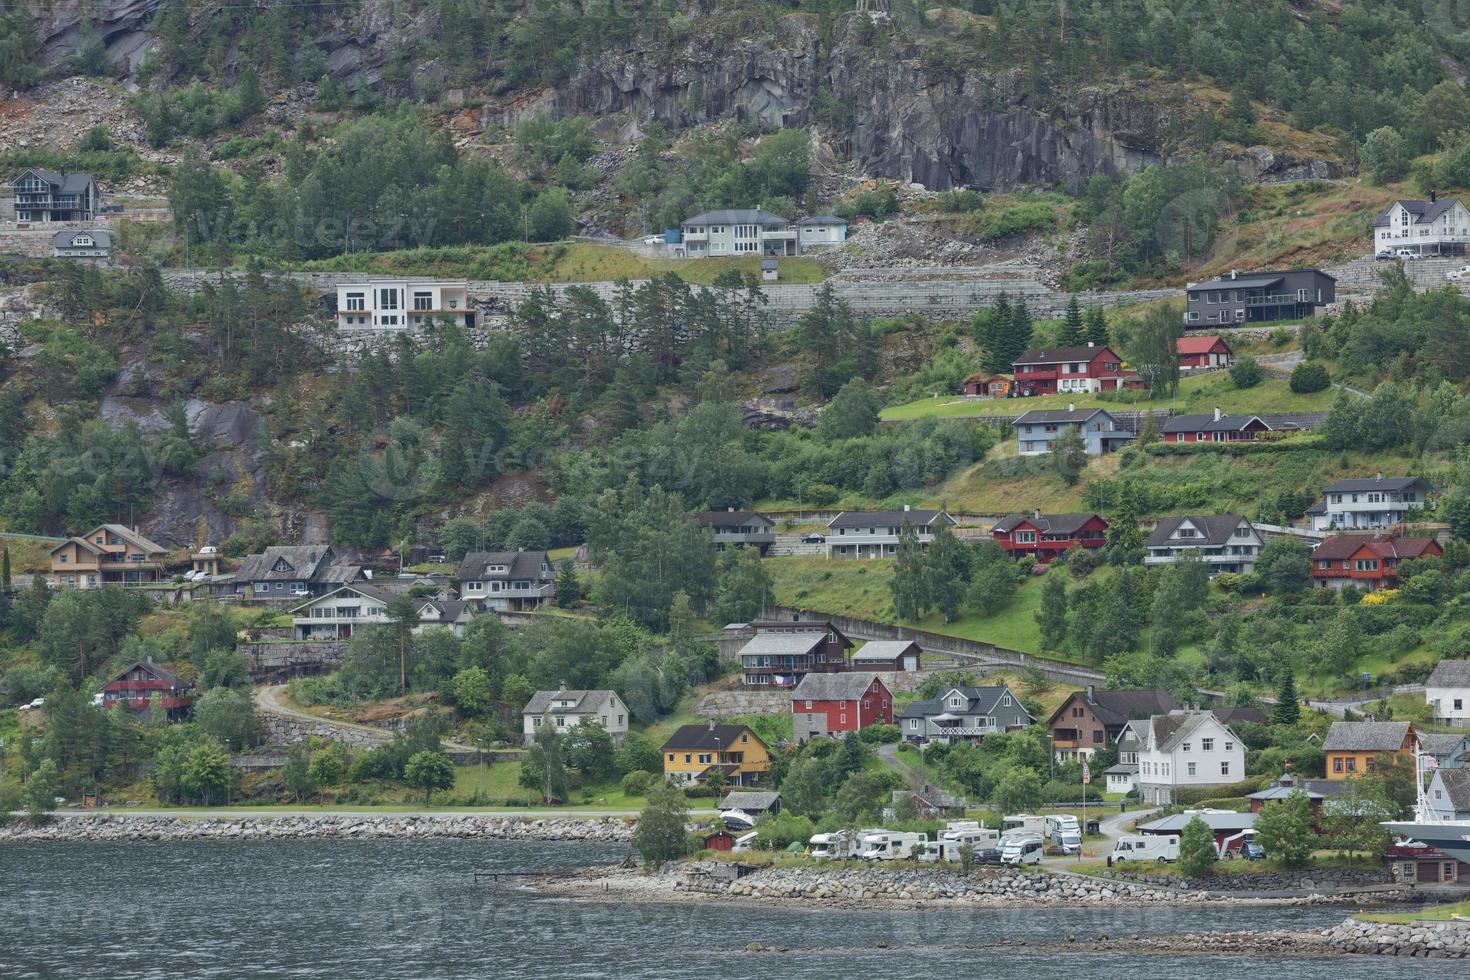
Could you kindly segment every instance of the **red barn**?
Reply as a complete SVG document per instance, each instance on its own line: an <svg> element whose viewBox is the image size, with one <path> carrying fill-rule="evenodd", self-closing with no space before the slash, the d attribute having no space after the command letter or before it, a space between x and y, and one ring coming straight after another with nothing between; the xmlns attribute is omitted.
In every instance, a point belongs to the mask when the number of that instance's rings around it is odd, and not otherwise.
<svg viewBox="0 0 1470 980"><path fill-rule="evenodd" d="M1106 346L1099 347L1090 344L1082 347L1070 347L1029 350L1013 363L1014 388L1021 395L1039 395L1063 392L1094 392L1141 386L1137 376L1123 370L1121 357Z"/></svg>
<svg viewBox="0 0 1470 980"><path fill-rule="evenodd" d="M161 707L171 721L180 719L192 706L191 685L149 659L129 666L105 685L102 691L102 703L107 709L120 706L133 710L144 711L149 709L154 695L159 697Z"/></svg>
<svg viewBox="0 0 1470 980"><path fill-rule="evenodd" d="M1009 515L992 527L992 536L1011 557L1030 555L1043 564L1048 563L1067 549L1078 546L1097 550L1105 545L1108 522L1097 513L1063 514L1043 514L1036 510L1032 515Z"/></svg>
<svg viewBox="0 0 1470 980"><path fill-rule="evenodd" d="M1176 342L1176 346L1180 367L1185 369L1228 368L1233 362L1233 352L1223 338L1218 335L1180 337Z"/></svg>
<svg viewBox="0 0 1470 980"><path fill-rule="evenodd" d="M807 674L792 693L793 735L800 742L812 737L838 736L876 724L894 724L892 695L881 679L873 673L844 673L840 674Z"/></svg>
<svg viewBox="0 0 1470 980"><path fill-rule="evenodd" d="M1312 576L1315 587L1340 589L1349 584L1371 591L1394 587L1397 582L1397 567L1399 562L1418 558L1443 556L1443 550L1436 539L1427 537L1397 537L1382 535L1342 534L1324 540L1312 553Z"/></svg>
<svg viewBox="0 0 1470 980"><path fill-rule="evenodd" d="M732 852L735 839L728 831L718 831L707 834L703 839L703 846L705 850L721 852Z"/></svg>

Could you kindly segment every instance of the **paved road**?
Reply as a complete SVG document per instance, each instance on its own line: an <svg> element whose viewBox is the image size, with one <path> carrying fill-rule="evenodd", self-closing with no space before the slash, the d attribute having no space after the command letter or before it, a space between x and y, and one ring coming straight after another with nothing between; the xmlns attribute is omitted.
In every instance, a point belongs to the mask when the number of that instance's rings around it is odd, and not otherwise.
<svg viewBox="0 0 1470 980"><path fill-rule="evenodd" d="M385 728L322 717L303 711L288 703L289 691L288 685L275 685L260 688L256 691L255 702L257 709L266 713L339 729L356 734L366 739L381 743L392 741L393 733ZM451 739L445 739L441 742L447 750L457 752L478 752L476 746Z"/></svg>
<svg viewBox="0 0 1470 980"><path fill-rule="evenodd" d="M1084 841L1082 857L1075 855L1043 857L1042 865L1051 869L1063 870L1084 860L1105 860L1117 839L1125 832L1128 825L1158 811L1159 807L1132 808L1124 812L1118 812L1116 804L1099 804L1098 813L1112 812L1100 820L1101 839L1096 838ZM1089 807L1089 814L1094 809Z"/></svg>

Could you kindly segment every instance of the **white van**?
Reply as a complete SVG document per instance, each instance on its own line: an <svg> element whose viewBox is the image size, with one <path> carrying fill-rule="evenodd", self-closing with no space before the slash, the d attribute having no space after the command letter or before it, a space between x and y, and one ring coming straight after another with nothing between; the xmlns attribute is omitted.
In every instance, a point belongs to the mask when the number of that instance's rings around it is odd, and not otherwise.
<svg viewBox="0 0 1470 980"><path fill-rule="evenodd" d="M1047 835L1053 845L1057 847L1065 854L1079 853L1082 845L1082 838L1080 825L1076 816L1069 814L1047 815L1046 820Z"/></svg>
<svg viewBox="0 0 1470 980"><path fill-rule="evenodd" d="M1110 856L1110 861L1131 860L1144 861L1153 860L1161 863L1175 861L1179 856L1179 837L1175 835L1147 835L1131 834L1124 835L1117 840Z"/></svg>
<svg viewBox="0 0 1470 980"><path fill-rule="evenodd" d="M1470 264L1448 272L1445 275L1446 280L1453 282L1466 281L1470 281Z"/></svg>
<svg viewBox="0 0 1470 980"><path fill-rule="evenodd" d="M1001 829L1001 834L1020 833L1043 835L1047 832L1046 818L1037 815L1020 814L1003 817Z"/></svg>
<svg viewBox="0 0 1470 980"><path fill-rule="evenodd" d="M908 860L913 858L916 853L922 854L925 846L928 842L925 834L899 832L878 831L863 833L859 858L865 860L885 861Z"/></svg>
<svg viewBox="0 0 1470 980"><path fill-rule="evenodd" d="M1395 254L1398 259L1409 260L1417 260L1421 257L1418 252L1411 248L1398 248Z"/></svg>
<svg viewBox="0 0 1470 980"><path fill-rule="evenodd" d="M1044 838L1038 834L1022 834L1008 837L1001 840L1000 853L1000 860L1002 864L1014 866L1039 864L1042 858L1045 844Z"/></svg>

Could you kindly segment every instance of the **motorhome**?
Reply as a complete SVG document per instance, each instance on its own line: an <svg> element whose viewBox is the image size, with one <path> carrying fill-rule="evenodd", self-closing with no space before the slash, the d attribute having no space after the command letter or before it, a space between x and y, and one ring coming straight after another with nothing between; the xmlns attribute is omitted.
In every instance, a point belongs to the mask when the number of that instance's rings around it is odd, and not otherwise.
<svg viewBox="0 0 1470 980"><path fill-rule="evenodd" d="M1110 862L1125 860L1168 862L1177 860L1179 856L1179 837L1175 835L1150 835L1128 834L1118 839L1110 856Z"/></svg>
<svg viewBox="0 0 1470 980"><path fill-rule="evenodd" d="M1025 834L1016 834L1002 839L1000 848L1001 854L1000 859L1002 864L1017 866L1024 865L1039 864L1042 858L1045 844L1044 838L1040 834L1029 833Z"/></svg>
<svg viewBox="0 0 1470 980"><path fill-rule="evenodd" d="M929 842L924 834L877 830L863 832L858 857L864 860L875 860L888 861L912 859L916 854L922 854L925 844Z"/></svg>
<svg viewBox="0 0 1470 980"><path fill-rule="evenodd" d="M819 859L846 860L857 856L860 838L851 831L840 830L834 832L817 834L809 839L810 857Z"/></svg>
<svg viewBox="0 0 1470 980"><path fill-rule="evenodd" d="M1020 814L1004 817L1002 822L1001 831L1002 835L1020 833L1043 835L1047 834L1046 817L1035 815Z"/></svg>
<svg viewBox="0 0 1470 980"><path fill-rule="evenodd" d="M1061 814L1059 815L1049 815L1045 818L1047 835L1051 843L1066 854L1080 853L1082 842L1080 825L1075 815Z"/></svg>
<svg viewBox="0 0 1470 980"><path fill-rule="evenodd" d="M970 846L972 855L988 848L995 848L999 841L998 831L981 827L973 822L968 829L944 829L936 841L926 843L924 851L919 857L919 861L936 862L940 861L951 862L960 862L960 852L963 847Z"/></svg>

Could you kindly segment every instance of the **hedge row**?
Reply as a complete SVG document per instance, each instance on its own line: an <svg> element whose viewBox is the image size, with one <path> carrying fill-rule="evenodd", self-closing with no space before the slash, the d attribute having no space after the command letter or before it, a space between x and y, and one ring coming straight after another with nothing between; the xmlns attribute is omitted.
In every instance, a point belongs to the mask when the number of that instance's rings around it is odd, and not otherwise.
<svg viewBox="0 0 1470 980"><path fill-rule="evenodd" d="M1149 454L1157 457L1209 454L1236 456L1289 453L1326 449L1324 437L1317 435L1304 435L1271 442L1252 442L1218 443L1214 442L1186 443L1153 442L1144 447Z"/></svg>

